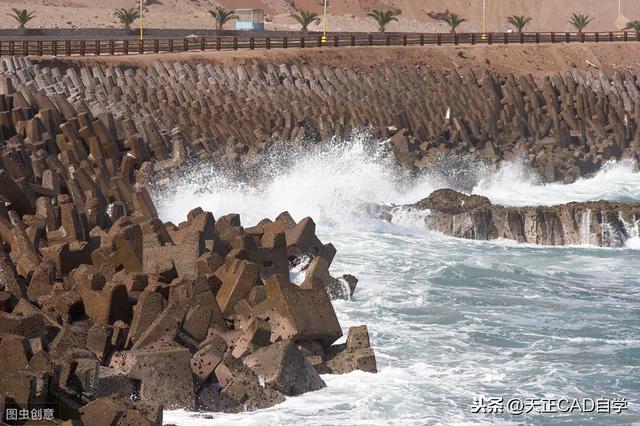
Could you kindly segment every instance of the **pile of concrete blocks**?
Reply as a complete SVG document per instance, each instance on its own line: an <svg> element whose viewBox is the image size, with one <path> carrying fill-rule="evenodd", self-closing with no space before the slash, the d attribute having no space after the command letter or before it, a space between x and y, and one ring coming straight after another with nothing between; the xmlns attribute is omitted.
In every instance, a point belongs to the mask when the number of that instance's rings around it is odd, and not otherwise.
<svg viewBox="0 0 640 426"><path fill-rule="evenodd" d="M100 84L117 88L111 75L90 80L86 70L77 75L41 74L32 83L18 83L6 76L0 79L0 407L19 410L52 407L58 420L69 420L76 424L162 424L162 410L174 408L215 410L232 412L270 407L289 397L325 387L320 373L347 373L356 369L376 372L375 356L369 345L347 343L363 333L361 328L350 330L346 345L333 345L343 334L329 295L336 281L327 272L336 252L333 246L319 241L312 218L296 221L287 213L245 229L236 213L217 218L199 208L191 210L182 224L162 223L147 188L139 179L139 169L173 159L184 144L171 147L150 120L149 131L138 134L122 118L81 96L98 93ZM306 284L299 286L289 281L289 271L305 259L315 264ZM60 79L57 94L33 87L57 75ZM15 63L15 76L25 77L25 59L14 58L2 64Z"/></svg>

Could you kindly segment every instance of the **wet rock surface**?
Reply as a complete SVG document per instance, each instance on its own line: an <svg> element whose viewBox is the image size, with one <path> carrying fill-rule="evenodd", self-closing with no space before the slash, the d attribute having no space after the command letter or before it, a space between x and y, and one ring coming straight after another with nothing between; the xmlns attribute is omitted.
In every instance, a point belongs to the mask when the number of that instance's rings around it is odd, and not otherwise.
<svg viewBox="0 0 640 426"><path fill-rule="evenodd" d="M16 84L6 75L0 78L0 396L3 407L21 409L52 407L57 420L72 420L74 424L162 425L162 410L176 408L235 412L269 407L289 397L325 387L319 374L331 371L342 373L360 369L374 371L370 364L351 361L338 368L329 367L337 353L344 352L342 345L333 345L342 335L326 283L336 281L327 272L337 250L317 238L312 218L296 221L286 212L246 229L237 214L217 218L199 208L191 210L182 224L162 223L139 171L158 164L171 152L158 132L158 139L137 133L124 121L97 104L80 100L80 92L69 93L56 85L57 94L35 88L39 83ZM313 285L298 286L290 281L288 272L304 258L321 265L308 274ZM97 80L84 72L68 77L86 93L113 79ZM23 77L27 77L23 58L1 62ZM36 77L41 82L53 76L46 73Z"/></svg>
<svg viewBox="0 0 640 426"><path fill-rule="evenodd" d="M626 241L639 235L640 227L640 203L620 203L607 201L577 202L553 206L519 207L506 207L492 204L490 200L484 196L464 194L450 189L440 189L415 204L403 206L375 206L370 211L382 219L391 220L398 209L414 209L428 212L424 223L428 228L450 236L478 240L509 239L524 243L555 246L560 245L593 245L605 247L623 247Z"/></svg>

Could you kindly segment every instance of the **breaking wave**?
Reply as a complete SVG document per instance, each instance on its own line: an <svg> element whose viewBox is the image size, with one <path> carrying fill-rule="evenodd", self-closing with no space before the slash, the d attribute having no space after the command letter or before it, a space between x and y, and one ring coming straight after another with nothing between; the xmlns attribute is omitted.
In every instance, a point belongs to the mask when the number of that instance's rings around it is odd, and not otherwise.
<svg viewBox="0 0 640 426"><path fill-rule="evenodd" d="M379 230L386 225L362 215L362 208L368 204L410 204L427 196L434 190L446 187L487 196L492 202L510 206L547 205L590 200L640 201L640 175L637 164L630 160L608 163L593 177L580 179L572 184L543 184L533 170L521 162L504 163L496 170L491 170L482 163L458 158L444 159L420 175L411 175L397 167L384 144L370 139L365 133L358 133L348 141L313 147L293 154L280 150L273 153L243 178L230 177L214 164L202 163L192 167L169 187L155 193L155 197L162 220L183 221L188 211L198 205L217 216L229 213L240 213L244 224L253 224L265 217L274 217L286 209L297 219L310 215L319 224L329 227L351 227ZM409 227L421 227L421 216L407 214L400 224Z"/></svg>

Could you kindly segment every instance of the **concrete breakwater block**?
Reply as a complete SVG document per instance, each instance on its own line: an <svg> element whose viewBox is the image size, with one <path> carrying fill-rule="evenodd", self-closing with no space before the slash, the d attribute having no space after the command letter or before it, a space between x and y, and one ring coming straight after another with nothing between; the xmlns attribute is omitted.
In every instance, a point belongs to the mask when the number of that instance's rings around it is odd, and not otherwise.
<svg viewBox="0 0 640 426"><path fill-rule="evenodd" d="M531 75L498 74L487 70L477 73L468 68L443 72L417 67L384 66L375 70L292 64L275 65L263 60L235 66L157 61L147 68L125 68L99 65L63 67L52 62L34 64L23 58L7 58L0 62L10 100L1 98L0 118L6 138L18 133L34 142L59 145L65 142L48 133L64 116L64 138L84 141L85 153L108 162L118 149L128 149L138 161L157 160L148 170L164 175L189 158L219 159L233 164L251 161L276 141L318 141L348 137L354 129L367 128L378 138L392 138L391 147L398 161L410 168L427 169L445 153L471 154L495 163L520 157L531 163L545 181L573 182L577 177L591 174L610 159L637 158L640 139L638 132L639 81L628 72L580 71L576 69L537 80ZM21 211L33 209L29 188L4 185L5 196L22 202ZM30 112L32 102L39 104L37 113ZM127 165L128 173L135 173L135 164Z"/></svg>
<svg viewBox="0 0 640 426"><path fill-rule="evenodd" d="M234 412L268 407L292 396L324 387L320 372L346 373L355 369L376 370L355 361L329 367L337 353L352 354L353 350L333 343L343 334L325 286L335 280L327 272L336 248L319 240L311 217L296 222L287 212L246 229L236 214L217 218L197 207L179 224L161 222L142 175L145 168L171 169L194 154L206 152L208 142L195 142L181 130L169 132L154 119L133 113L128 118L120 114L126 110L141 111L133 100L134 93L117 85L121 79L142 88L145 78L129 71L93 69L37 72L37 78L27 82L30 64L22 57L3 60L0 73L0 200L0 396L4 407L22 409L51 406L57 419L72 420L74 424L162 424L162 408L202 409ZM177 64L174 68L150 69L151 77L167 90L174 85L184 93L174 101L198 103L196 71ZM302 288L289 281L289 270L303 258L322 259L323 274L315 273L314 288ZM147 93L152 103L165 95ZM117 97L113 112L105 106ZM173 81L177 74L192 80Z"/></svg>

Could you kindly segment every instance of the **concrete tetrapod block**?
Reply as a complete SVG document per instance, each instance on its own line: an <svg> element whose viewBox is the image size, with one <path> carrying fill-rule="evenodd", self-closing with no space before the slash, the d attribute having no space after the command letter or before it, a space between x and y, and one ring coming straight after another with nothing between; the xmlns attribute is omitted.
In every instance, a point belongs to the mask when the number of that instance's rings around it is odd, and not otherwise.
<svg viewBox="0 0 640 426"><path fill-rule="evenodd" d="M264 378L267 384L288 396L293 396L327 387L315 369L292 340L288 339L259 349L252 354L244 358L243 362L260 377Z"/></svg>
<svg viewBox="0 0 640 426"><path fill-rule="evenodd" d="M254 314L258 317L266 320L271 324L272 341L291 338L295 341L316 340L328 345L336 341L342 334L341 328L330 300L324 288L303 289L289 282L289 277L280 275L274 275L267 280L265 284L267 299L254 308Z"/></svg>

